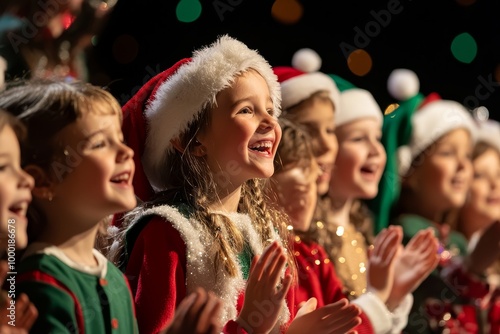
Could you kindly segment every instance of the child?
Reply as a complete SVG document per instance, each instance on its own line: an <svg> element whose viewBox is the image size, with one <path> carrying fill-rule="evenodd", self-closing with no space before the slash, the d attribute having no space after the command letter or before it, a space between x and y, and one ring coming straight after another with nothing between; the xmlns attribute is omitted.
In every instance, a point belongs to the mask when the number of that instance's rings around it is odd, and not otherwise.
<svg viewBox="0 0 500 334"><path fill-rule="evenodd" d="M27 241L26 228L27 224L26 213L28 205L31 201L31 191L34 182L32 177L21 169L21 155L19 142L25 135L25 129L17 119L0 109L0 244L1 253L0 270L0 285L4 285L5 279L14 277L10 274L17 271L16 258L16 251L26 247ZM25 294L20 294L17 300L12 300L15 296L10 288L10 284L6 284L6 291L1 290L0 301L0 333L22 333L30 329L37 316L37 310ZM11 319L11 312L14 308L15 316ZM8 263L5 259L10 259Z"/></svg>
<svg viewBox="0 0 500 334"><path fill-rule="evenodd" d="M485 233L492 234L499 233L491 225L500 219L500 125L497 121L487 120L478 122L477 140L472 154L473 180L465 203L460 210L458 215L457 230L464 234L469 244L469 248L473 250L481 234ZM500 329L500 305L499 301L500 289L500 262L498 259L487 269L486 276L490 292L482 304L486 315L483 327L485 332L498 333Z"/></svg>
<svg viewBox="0 0 500 334"><path fill-rule="evenodd" d="M196 51L191 58L183 59L148 82L123 108L127 141L134 144L137 160L142 160L145 173L134 179L138 189L137 194L146 204L126 216L124 244L125 253L124 262L125 272L131 279L141 332L154 332L170 319L179 300L196 287L201 286L216 293L225 303L220 319L225 325L224 332L283 332L294 315L293 294L287 292L291 284L294 267L287 250L287 238L283 214L268 206L264 191L265 182L274 172L273 159L282 134L276 119L280 112L280 91L276 78L266 60L242 43L228 36L223 36L211 45ZM317 333L344 333L359 323L358 308L343 301L308 313L298 313L288 328L288 333L302 333L307 330ZM250 266L252 257L262 253L261 257ZM152 190L158 192L156 200L151 201ZM305 306L309 311L309 301ZM288 267L283 276L286 263Z"/></svg>
<svg viewBox="0 0 500 334"><path fill-rule="evenodd" d="M414 303L406 330L410 332L441 333L457 331L476 334L479 330L476 309L477 301L487 293L486 285L480 278L487 262L482 259L498 256L498 237L480 239L475 250L467 255L465 238L459 233L450 229L448 222L450 212L464 204L472 175L471 156L476 130L471 116L463 106L454 101L442 100L434 93L425 98L418 91L419 84L416 74L408 70L400 69L392 72L388 84L391 94L403 101L395 111L384 118L383 142L390 159L379 187L386 202L378 208L378 217L393 217L391 222L403 227L405 243L419 231L426 228L433 228L440 242L440 265L414 292Z"/></svg>
<svg viewBox="0 0 500 334"><path fill-rule="evenodd" d="M294 253L297 262L299 282L296 293L298 302L314 296L318 301L318 307L345 297L345 291L335 272L335 267L323 247L308 238L306 233L309 229L315 208L317 195L315 178L319 173L310 144L308 135L298 126L289 121L281 119L283 138L279 146L275 161L275 173L272 178L272 186L276 191L278 205L284 209L289 216L294 233ZM397 295L390 290L404 291L398 293L404 296L411 292L437 265L437 241L432 235L431 231L427 230L421 232L414 240L398 257L399 261L388 261L387 263L403 263L409 261L416 266L413 271L406 268L410 274L412 282L408 284L402 280L400 275L395 275L394 287L390 287L383 293L375 287L372 281L369 287L370 292L353 301L364 311L362 324L357 328L358 332L372 331L376 333L399 332L405 325L411 302L406 302L407 306L399 309L391 316L385 305L398 305L401 301L389 299ZM401 240L401 230L392 226L378 235L373 253L394 255L386 245L391 245L393 249L397 249ZM382 267L372 256L372 262L365 265L377 277L391 277L393 273L386 271L394 266Z"/></svg>
<svg viewBox="0 0 500 334"><path fill-rule="evenodd" d="M306 127L311 136L315 157L321 172L317 180L318 186L318 194L322 197L327 194L333 165L337 151L337 140L335 134L335 113L340 109L339 92L337 86L331 78L325 74L318 71L321 66L321 59L317 53L310 49L301 49L294 56L292 60L293 67L283 66L277 66L273 69L278 78L282 93L282 105L283 113L281 117L301 124Z"/></svg>
<svg viewBox="0 0 500 334"><path fill-rule="evenodd" d="M474 175L467 199L464 205L460 210L458 217L458 224L457 228L468 240L472 240L474 235L477 235L489 225L496 220L500 219L500 124L496 121L488 120L486 121L478 121L478 137L472 155L472 162Z"/></svg>
<svg viewBox="0 0 500 334"><path fill-rule="evenodd" d="M33 326L33 331L38 333L59 332L72 332L108 333L116 329L123 333L137 333L133 302L127 280L119 270L93 247L100 220L111 214L133 208L136 202L131 182L134 172L133 151L123 143L120 106L110 93L98 87L80 82L70 84L56 81L30 81L5 90L0 97L0 105L11 113L15 113L28 129L25 168L35 179L33 192L34 200L28 211L29 220L34 229L30 230L29 245L20 264L16 284L16 290L28 294L38 308L40 314ZM206 317L217 313L217 300L214 296L197 293L181 305L181 313L174 323L180 333L196 324L189 310L193 306ZM209 302L207 313L196 304ZM184 323L182 318L187 316L191 323ZM209 327L210 334L215 328ZM210 323L209 319L201 320Z"/></svg>

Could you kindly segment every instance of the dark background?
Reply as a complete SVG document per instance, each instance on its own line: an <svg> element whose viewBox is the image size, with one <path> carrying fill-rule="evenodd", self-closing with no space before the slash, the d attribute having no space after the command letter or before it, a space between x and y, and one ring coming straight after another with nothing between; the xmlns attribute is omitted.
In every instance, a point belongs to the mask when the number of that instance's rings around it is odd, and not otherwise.
<svg viewBox="0 0 500 334"><path fill-rule="evenodd" d="M301 18L296 24L285 24L275 19L270 11L274 1L260 0L228 0L202 1L202 15L192 23L178 22L175 11L178 1L120 0L114 8L104 29L90 51L91 69L90 82L109 86L110 90L123 104L153 75L169 67L182 58L190 56L193 50L211 43L221 34L228 34L244 42L251 48L256 49L274 66L291 64L291 57L297 49L307 47L316 50L323 59L321 71L339 75L359 86L371 91L383 109L394 101L387 92L386 83L388 75L394 68L408 68L414 70L420 78L420 91L425 94L437 91L443 98L457 100L471 109L480 105L489 108L490 117L498 120L500 116L500 86L495 82L500 80L500 1L495 0L459 1L449 0L421 1L417 0L359 1L313 1L299 0L304 10ZM361 77L352 73L347 66L347 60L340 48L341 43L362 47L373 59L373 67L369 73ZM477 56L469 65L455 59L450 50L452 39L463 31L472 35L478 46ZM356 44L356 31L366 31L367 26L376 24L375 14L398 2L400 11L390 16L386 23L362 45ZM226 5L226 11L217 13L214 5Z"/></svg>

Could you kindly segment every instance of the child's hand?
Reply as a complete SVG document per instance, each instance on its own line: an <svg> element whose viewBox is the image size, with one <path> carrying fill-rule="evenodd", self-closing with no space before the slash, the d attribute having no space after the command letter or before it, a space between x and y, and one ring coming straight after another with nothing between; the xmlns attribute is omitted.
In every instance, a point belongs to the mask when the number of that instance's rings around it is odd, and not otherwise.
<svg viewBox="0 0 500 334"><path fill-rule="evenodd" d="M277 242L274 242L266 248L260 257L257 256L253 259L245 293L244 304L236 322L249 332L258 333L267 333L274 327L281 311L284 299L291 285L291 276L286 274L280 287L279 285L287 260L287 258L282 248ZM259 319L259 323L255 323L252 319ZM257 314L261 316L254 316Z"/></svg>
<svg viewBox="0 0 500 334"><path fill-rule="evenodd" d="M176 310L175 316L169 326L159 334L184 334L188 333L207 334L216 334L221 332L223 326L219 322L219 315L222 305L222 301L211 292L206 292L203 288L199 288L183 300L181 302Z"/></svg>
<svg viewBox="0 0 500 334"><path fill-rule="evenodd" d="M390 226L386 229L384 229L376 236L374 243L374 248L368 253L367 280L367 290L377 295L382 302L386 303L393 287L395 260L398 252L402 250L401 242L402 240L402 228L399 226Z"/></svg>
<svg viewBox="0 0 500 334"><path fill-rule="evenodd" d="M28 330L21 328L17 328L17 324L16 327L9 325L0 325L0 333L3 334L27 334L29 333Z"/></svg>
<svg viewBox="0 0 500 334"><path fill-rule="evenodd" d="M488 226L481 234L474 248L465 259L465 265L468 271L478 275L483 275L485 271L494 261L500 257L500 221L496 221Z"/></svg>
<svg viewBox="0 0 500 334"><path fill-rule="evenodd" d="M400 254L395 261L395 272L393 288L387 302L388 308L391 310L395 309L402 301L406 294L413 292L421 283L437 266L439 262L438 247L439 243L432 229L426 229L420 231L414 235Z"/></svg>
<svg viewBox="0 0 500 334"><path fill-rule="evenodd" d="M9 311L7 308L10 304L11 300L3 290L2 299L0 313L0 326L1 330L0 333L25 333L21 330L29 331L30 330L38 315L37 310L33 303L31 303L27 295L23 293L19 295L15 302L16 312L16 326L11 329L7 328L12 326L8 325L10 318L8 317ZM0 261L0 285L3 285L8 272L8 263L5 261Z"/></svg>
<svg viewBox="0 0 500 334"><path fill-rule="evenodd" d="M349 304L346 298L320 308L316 309L317 302L315 298L310 298L299 310L296 316L290 325L286 333L289 334L301 334L305 333L324 334L334 334L357 333L351 330L358 325L362 322L360 316L361 310L354 304Z"/></svg>

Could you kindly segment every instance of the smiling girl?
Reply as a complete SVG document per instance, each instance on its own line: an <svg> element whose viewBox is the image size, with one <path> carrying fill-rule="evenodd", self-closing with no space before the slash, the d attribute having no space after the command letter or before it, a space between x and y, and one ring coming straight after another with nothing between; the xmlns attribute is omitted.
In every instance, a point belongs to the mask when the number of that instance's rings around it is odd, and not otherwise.
<svg viewBox="0 0 500 334"><path fill-rule="evenodd" d="M245 332L260 333L277 332L302 333L308 330L318 333L345 333L349 328L337 330L333 324L341 318L348 323L358 315L358 309L345 303L335 304L295 317L293 293L288 292L294 272L294 262L287 250L288 239L283 213L269 206L264 192L266 180L274 173L273 161L282 134L276 118L280 113L280 89L271 68L265 59L242 43L228 36L223 36L209 46L196 51L191 58L183 59L148 82L123 108L127 122L124 127L127 141L134 144L137 157L143 161L144 174L138 174L134 181L142 199L147 202L126 216L124 226L128 226L123 241L125 273L131 278L140 329L147 333L155 332L171 319L179 300L198 286L212 291L223 300L222 313L217 319L224 325L224 332ZM151 189L157 192L155 198L151 197Z"/></svg>

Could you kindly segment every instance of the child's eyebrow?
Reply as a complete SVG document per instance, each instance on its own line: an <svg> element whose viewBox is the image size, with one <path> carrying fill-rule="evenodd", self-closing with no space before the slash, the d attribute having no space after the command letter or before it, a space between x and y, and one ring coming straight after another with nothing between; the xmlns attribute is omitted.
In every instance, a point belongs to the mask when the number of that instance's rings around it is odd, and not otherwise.
<svg viewBox="0 0 500 334"><path fill-rule="evenodd" d="M89 140L93 137L99 134L101 134L107 129L100 129L98 130L93 132L85 136L84 140Z"/></svg>

